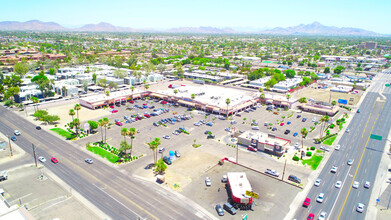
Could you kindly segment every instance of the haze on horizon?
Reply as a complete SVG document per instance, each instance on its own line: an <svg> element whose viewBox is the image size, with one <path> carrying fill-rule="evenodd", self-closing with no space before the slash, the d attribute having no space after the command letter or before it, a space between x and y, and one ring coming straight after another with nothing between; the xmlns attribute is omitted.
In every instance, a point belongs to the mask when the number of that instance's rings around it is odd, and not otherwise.
<svg viewBox="0 0 391 220"><path fill-rule="evenodd" d="M391 34L391 26L386 18L391 8L391 0L346 0L342 1L336 0L285 0L269 1L244 0L240 1L228 0L200 0L195 3L191 1L169 0L164 1L152 0L141 1L129 0L86 0L82 1L78 0L59 1L43 0L32 1L28 0L13 1L5 0L0 0L0 21L18 21L39 20L47 22L52 21L67 27L77 27L87 24L105 22L118 26L129 27L141 29L155 29L159 30L177 27L197 27L201 26L246 28L251 29L295 26L301 24L309 24L315 21L328 26L361 28L383 34Z"/></svg>

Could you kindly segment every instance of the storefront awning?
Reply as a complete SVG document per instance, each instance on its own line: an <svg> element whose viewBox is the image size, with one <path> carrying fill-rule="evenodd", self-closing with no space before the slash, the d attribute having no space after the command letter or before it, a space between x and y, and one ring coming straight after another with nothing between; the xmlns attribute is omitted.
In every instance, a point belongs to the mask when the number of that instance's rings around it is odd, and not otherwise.
<svg viewBox="0 0 391 220"><path fill-rule="evenodd" d="M194 107L195 105L196 104L187 101L181 100L179 100L178 103L185 105L191 106Z"/></svg>
<svg viewBox="0 0 391 220"><path fill-rule="evenodd" d="M107 104L104 102L96 102L98 103L94 103L91 105L96 106L102 106Z"/></svg>

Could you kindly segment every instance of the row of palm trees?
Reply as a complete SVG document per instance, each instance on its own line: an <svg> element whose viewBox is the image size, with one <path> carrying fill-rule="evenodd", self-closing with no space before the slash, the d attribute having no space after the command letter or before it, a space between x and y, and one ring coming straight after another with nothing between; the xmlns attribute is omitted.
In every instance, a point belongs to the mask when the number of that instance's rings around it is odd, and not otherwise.
<svg viewBox="0 0 391 220"><path fill-rule="evenodd" d="M134 137L135 139L135 134L137 134L137 132L136 128L132 127L128 129L126 128L122 128L121 130L121 134L124 138L124 148L121 147L121 150L126 153L126 150L130 149L130 155L132 154L133 142ZM126 137L129 136L131 140L131 144L129 145L127 144Z"/></svg>
<svg viewBox="0 0 391 220"><path fill-rule="evenodd" d="M319 119L321 129L320 134L320 138L322 138L325 128L326 125L329 121L330 123L330 117L326 115L324 116L322 116L320 120ZM302 149L303 147L303 141L304 137L306 137L308 133L308 130L306 128L302 128L301 130L302 140Z"/></svg>

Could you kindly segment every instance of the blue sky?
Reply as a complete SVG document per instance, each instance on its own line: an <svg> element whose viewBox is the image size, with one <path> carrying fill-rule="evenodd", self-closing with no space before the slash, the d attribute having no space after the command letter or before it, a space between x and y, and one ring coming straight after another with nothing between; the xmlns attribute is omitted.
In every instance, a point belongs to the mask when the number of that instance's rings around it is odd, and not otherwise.
<svg viewBox="0 0 391 220"><path fill-rule="evenodd" d="M148 28L163 29L175 27L195 27L202 26L225 27L251 27L256 28L285 27L311 23L317 21L324 25L342 27L355 27L386 34L391 34L391 23L388 19L391 8L391 0L270 0L266 1L260 0L194 0L190 1L182 0L62 0L0 0L0 21L24 21L31 20L52 21L67 26L80 26L84 24L106 22L119 26L138 28Z"/></svg>

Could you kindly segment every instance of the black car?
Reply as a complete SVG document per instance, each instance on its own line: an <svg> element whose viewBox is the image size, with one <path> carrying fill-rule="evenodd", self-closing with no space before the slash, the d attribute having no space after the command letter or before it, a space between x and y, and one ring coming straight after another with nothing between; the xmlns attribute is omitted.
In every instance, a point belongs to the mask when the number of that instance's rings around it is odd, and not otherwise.
<svg viewBox="0 0 391 220"><path fill-rule="evenodd" d="M149 109L154 109L156 107L154 106L150 106Z"/></svg>
<svg viewBox="0 0 391 220"><path fill-rule="evenodd" d="M291 175L288 177L288 181L289 180L296 183L300 184L301 183L301 179L300 179L297 177L293 175Z"/></svg>
<svg viewBox="0 0 391 220"><path fill-rule="evenodd" d="M209 132L208 130L204 132L204 134L208 134L210 131Z"/></svg>
<svg viewBox="0 0 391 220"><path fill-rule="evenodd" d="M283 133L286 135L290 133L290 130L288 129Z"/></svg>
<svg viewBox="0 0 391 220"><path fill-rule="evenodd" d="M170 159L166 156L165 157L164 155L163 160L167 165L171 165L172 163Z"/></svg>
<svg viewBox="0 0 391 220"><path fill-rule="evenodd" d="M236 209L229 203L225 203L223 206L225 210L231 214L231 215L235 215L236 213Z"/></svg>
<svg viewBox="0 0 391 220"><path fill-rule="evenodd" d="M41 130L41 127L40 126L36 126L37 131L38 130Z"/></svg>
<svg viewBox="0 0 391 220"><path fill-rule="evenodd" d="M301 116L302 115L297 115L297 118L300 118Z"/></svg>

